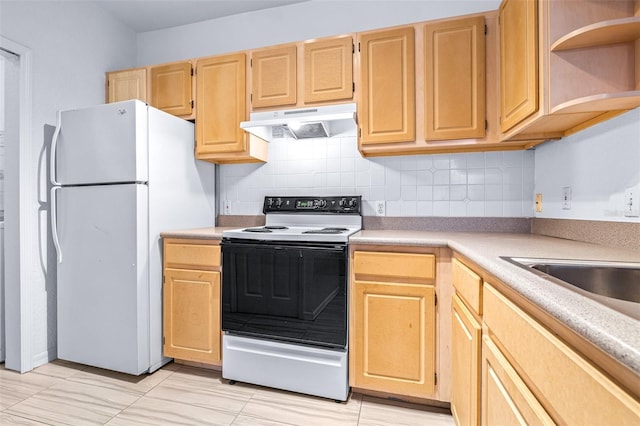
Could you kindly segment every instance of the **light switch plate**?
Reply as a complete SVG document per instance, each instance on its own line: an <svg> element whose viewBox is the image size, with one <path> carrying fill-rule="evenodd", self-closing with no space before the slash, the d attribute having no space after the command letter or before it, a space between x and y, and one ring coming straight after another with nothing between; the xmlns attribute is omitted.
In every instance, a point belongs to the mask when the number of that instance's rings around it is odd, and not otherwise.
<svg viewBox="0 0 640 426"><path fill-rule="evenodd" d="M640 190L633 188L627 188L624 193L624 216L629 217L636 217L640 216L640 196L639 198Z"/></svg>
<svg viewBox="0 0 640 426"><path fill-rule="evenodd" d="M571 198L572 194L571 187L563 187L562 200L562 209L567 210L571 209Z"/></svg>

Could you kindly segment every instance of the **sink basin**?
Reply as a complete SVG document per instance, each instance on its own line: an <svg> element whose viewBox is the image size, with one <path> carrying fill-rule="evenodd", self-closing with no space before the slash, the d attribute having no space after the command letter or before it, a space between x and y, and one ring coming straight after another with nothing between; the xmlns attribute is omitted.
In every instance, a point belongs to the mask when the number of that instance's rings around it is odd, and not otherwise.
<svg viewBox="0 0 640 426"><path fill-rule="evenodd" d="M579 260L527 258L515 257L501 257L503 259L563 286L610 307L620 312L640 320L640 263L624 262L578 261Z"/></svg>

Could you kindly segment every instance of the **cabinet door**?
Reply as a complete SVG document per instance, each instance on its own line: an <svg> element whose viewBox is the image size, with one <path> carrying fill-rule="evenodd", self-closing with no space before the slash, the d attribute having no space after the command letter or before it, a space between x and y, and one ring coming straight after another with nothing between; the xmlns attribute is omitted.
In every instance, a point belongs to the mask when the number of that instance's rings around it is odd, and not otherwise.
<svg viewBox="0 0 640 426"><path fill-rule="evenodd" d="M304 53L304 103L310 103L337 100L351 99L353 95L353 41L352 36L305 43L303 47Z"/></svg>
<svg viewBox="0 0 640 426"><path fill-rule="evenodd" d="M515 304L493 286L485 282L483 286L483 320L491 335L531 388L558 422L563 424L596 425L635 425L640 424L640 402L589 361Z"/></svg>
<svg viewBox="0 0 640 426"><path fill-rule="evenodd" d="M190 116L193 111L192 88L192 64L188 61L175 63L165 65L157 66L151 68L151 105L168 113L178 116Z"/></svg>
<svg viewBox="0 0 640 426"><path fill-rule="evenodd" d="M436 140L482 138L485 134L485 25L483 16L425 25L425 140Z"/></svg>
<svg viewBox="0 0 640 426"><path fill-rule="evenodd" d="M480 385L481 365L480 352L482 327L456 294L454 295L452 305L452 381L451 410L457 425L478 425L480 421Z"/></svg>
<svg viewBox="0 0 640 426"><path fill-rule="evenodd" d="M360 66L360 80L361 88L358 112L361 129L361 144L404 142L415 141L415 72L414 31L413 26L386 31L364 33L359 36Z"/></svg>
<svg viewBox="0 0 640 426"><path fill-rule="evenodd" d="M176 269L165 269L164 274L163 302L164 320L164 340L163 351L165 356L186 360L214 364L220 364L220 272Z"/></svg>
<svg viewBox="0 0 640 426"><path fill-rule="evenodd" d="M501 5L499 11L500 43L500 117L501 132L505 132L538 110L538 36L537 1L504 0Z"/></svg>
<svg viewBox="0 0 640 426"><path fill-rule="evenodd" d="M106 103L118 102L127 100L136 99L146 102L147 98L146 81L146 68L139 68L130 70L116 71L107 73L107 96Z"/></svg>
<svg viewBox="0 0 640 426"><path fill-rule="evenodd" d="M297 46L292 46L252 52L252 61L251 65L252 81L252 107L256 108L289 105L295 105L297 100Z"/></svg>
<svg viewBox="0 0 640 426"><path fill-rule="evenodd" d="M487 335L483 336L482 352L482 426L500 425L551 425L555 424L548 414L497 347Z"/></svg>
<svg viewBox="0 0 640 426"><path fill-rule="evenodd" d="M196 155L236 152L246 150L246 134L239 126L241 121L247 120L246 95L246 61L244 53L235 54L202 59L198 60L196 67L197 106L196 117Z"/></svg>
<svg viewBox="0 0 640 426"><path fill-rule="evenodd" d="M355 281L355 319L352 331L355 335L355 347L350 349L355 357L355 370L351 376L351 386L418 397L425 397L433 394L435 389L435 307L434 286L408 284Z"/></svg>

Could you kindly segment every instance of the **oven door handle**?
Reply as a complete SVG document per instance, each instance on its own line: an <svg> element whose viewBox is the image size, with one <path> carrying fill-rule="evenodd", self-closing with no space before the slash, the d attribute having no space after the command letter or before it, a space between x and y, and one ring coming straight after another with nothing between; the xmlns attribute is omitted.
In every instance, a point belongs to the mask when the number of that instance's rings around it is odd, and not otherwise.
<svg viewBox="0 0 640 426"><path fill-rule="evenodd" d="M277 250L294 249L312 250L317 251L330 251L341 252L345 250L345 247L337 246L314 246L292 245L275 245L270 247Z"/></svg>
<svg viewBox="0 0 640 426"><path fill-rule="evenodd" d="M225 246L231 248L254 248L278 250L285 250L290 249L329 252L342 253L346 251L347 246L343 245L322 246L304 245L297 245L293 244L289 245L279 244L271 244L267 243L263 244L249 244L233 242L231 243L222 243L223 251Z"/></svg>

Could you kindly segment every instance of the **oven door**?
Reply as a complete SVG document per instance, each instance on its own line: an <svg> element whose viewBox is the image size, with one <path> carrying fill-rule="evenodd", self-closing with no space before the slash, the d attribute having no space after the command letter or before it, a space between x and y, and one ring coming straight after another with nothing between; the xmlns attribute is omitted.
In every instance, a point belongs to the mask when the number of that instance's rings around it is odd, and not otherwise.
<svg viewBox="0 0 640 426"><path fill-rule="evenodd" d="M347 277L348 253L346 244L300 243L294 242L256 241L237 239L222 239L222 329L228 334L263 338L330 348L345 348L347 337Z"/></svg>

